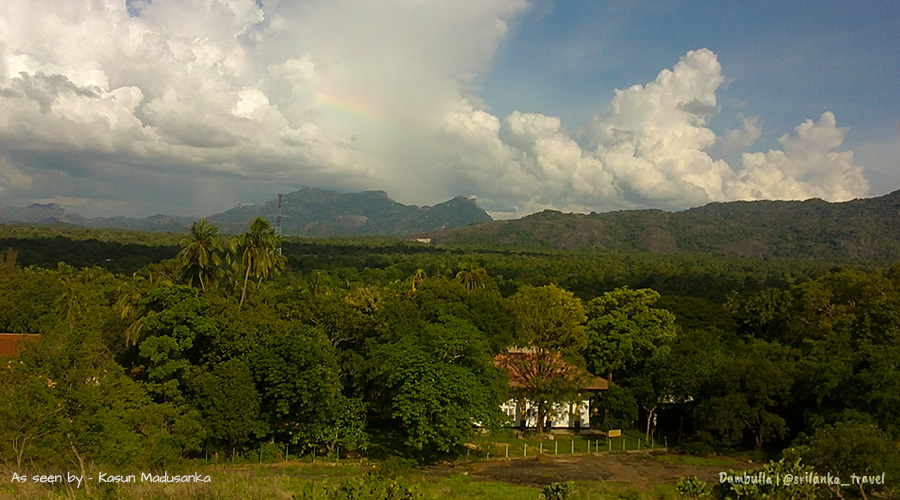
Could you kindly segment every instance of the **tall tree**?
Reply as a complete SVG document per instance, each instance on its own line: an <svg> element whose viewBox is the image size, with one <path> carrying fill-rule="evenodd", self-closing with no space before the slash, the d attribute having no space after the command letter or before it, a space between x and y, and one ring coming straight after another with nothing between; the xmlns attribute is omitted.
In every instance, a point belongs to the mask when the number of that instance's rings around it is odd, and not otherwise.
<svg viewBox="0 0 900 500"><path fill-rule="evenodd" d="M576 368L563 358L576 356L586 346L587 338L584 324L586 317L583 303L571 293L555 285L539 287L525 286L512 299L516 317L518 340L526 350L505 358L515 365L513 369L522 380L524 396L537 405L538 432L543 432L547 413L556 403L575 399L580 385L585 383L583 371Z"/></svg>
<svg viewBox="0 0 900 500"><path fill-rule="evenodd" d="M473 420L488 428L495 428L502 418L499 408L502 398L503 380L498 369L493 364L482 332L467 321L450 315L442 315L433 322L415 325L403 325L402 329L408 329L397 342L377 346L373 352L378 364L374 367L372 381L387 398L390 416L397 421L406 437L405 443L423 455L440 455L460 446L476 434Z"/></svg>
<svg viewBox="0 0 900 500"><path fill-rule="evenodd" d="M246 295L247 284L251 274L260 280L268 278L284 269L286 260L282 254L278 253L279 239L269 222L258 216L251 224L249 232L243 234L232 240L231 245L231 255L232 263L236 269L244 270L244 278L239 308L241 308Z"/></svg>
<svg viewBox="0 0 900 500"><path fill-rule="evenodd" d="M222 248L219 239L217 227L207 223L204 218L193 224L190 233L181 240L182 249L177 256L181 276L190 286L194 286L195 280L200 284L201 290L205 291L207 286L212 284L220 272L221 259L220 255Z"/></svg>
<svg viewBox="0 0 900 500"><path fill-rule="evenodd" d="M777 343L756 339L751 339L732 348L732 357L721 364L708 385L706 398L698 405L697 414L701 426L718 442L727 445L739 444L748 432L752 435L755 446L761 448L766 442L785 438L789 429L788 423L784 417L788 412L792 396L791 392L796 377L798 352L794 349Z"/></svg>
<svg viewBox="0 0 900 500"><path fill-rule="evenodd" d="M675 339L676 332L674 315L667 310L651 307L659 298L659 294L651 289L633 290L623 286L590 301L587 307L589 340L585 356L591 368L597 373L605 373L612 383L613 371L624 370L639 364L652 357L657 350Z"/></svg>

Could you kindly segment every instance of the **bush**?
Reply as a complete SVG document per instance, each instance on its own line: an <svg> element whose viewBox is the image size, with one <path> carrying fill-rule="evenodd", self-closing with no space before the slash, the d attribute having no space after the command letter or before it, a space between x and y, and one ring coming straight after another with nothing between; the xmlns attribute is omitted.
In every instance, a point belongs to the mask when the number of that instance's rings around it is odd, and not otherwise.
<svg viewBox="0 0 900 500"><path fill-rule="evenodd" d="M327 480L315 484L310 488L305 487L293 495L296 500L424 500L418 486L410 486L405 479L387 479L371 473L361 476L345 479L334 488Z"/></svg>
<svg viewBox="0 0 900 500"><path fill-rule="evenodd" d="M707 483L701 480L696 476L690 476L692 477L683 478L679 480L676 486L676 491L680 496L681 498L690 499L697 499L711 496L711 489Z"/></svg>
<svg viewBox="0 0 900 500"><path fill-rule="evenodd" d="M566 500L569 496L569 495L575 491L575 487L574 482L570 481L563 483L555 482L545 486L542 492L542 500Z"/></svg>
<svg viewBox="0 0 900 500"><path fill-rule="evenodd" d="M760 469L743 471L726 471L727 476L750 478L752 480L741 483L722 482L713 489L717 498L732 500L815 500L816 496L816 486L808 483L786 485L778 483L779 479L783 480L788 477L799 478L815 473L811 466L801 464L799 460L792 462L783 459L777 462L771 461ZM758 481L753 481L752 478L758 478Z"/></svg>
<svg viewBox="0 0 900 500"><path fill-rule="evenodd" d="M363 476L349 479L342 484L334 498L336 500L421 500L422 496L417 486L410 486L403 478L393 479L384 479L369 473Z"/></svg>
<svg viewBox="0 0 900 500"><path fill-rule="evenodd" d="M418 465L416 461L408 458L404 458L396 456L392 456L383 461L378 469L378 475L383 478L390 479L409 475L416 470Z"/></svg>

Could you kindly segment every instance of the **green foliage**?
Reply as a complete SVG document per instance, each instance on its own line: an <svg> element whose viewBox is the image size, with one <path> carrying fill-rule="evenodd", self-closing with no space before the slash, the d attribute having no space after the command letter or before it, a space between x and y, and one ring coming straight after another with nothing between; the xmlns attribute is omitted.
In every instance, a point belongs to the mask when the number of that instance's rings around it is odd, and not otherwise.
<svg viewBox="0 0 900 500"><path fill-rule="evenodd" d="M243 304L250 274L261 281L275 275L285 268L286 258L278 251L280 238L268 222L261 217L257 217L250 225L250 231L231 240L229 258L236 273L243 271L243 283L239 309Z"/></svg>
<svg viewBox="0 0 900 500"><path fill-rule="evenodd" d="M478 266L478 265L473 258L460 264L460 269L455 278L464 284L468 292L472 292L477 289L485 287L484 282L487 278L487 274L484 268Z"/></svg>
<svg viewBox="0 0 900 500"><path fill-rule="evenodd" d="M62 294L64 289L63 283L56 277L55 273L41 269L27 268L21 272L0 276L0 329L5 332L28 333L41 333L52 327L57 321L54 305Z"/></svg>
<svg viewBox="0 0 900 500"><path fill-rule="evenodd" d="M182 286L159 287L149 292L141 302L149 312L143 320L143 334L145 338L138 346L139 357L145 363L146 373L146 387L160 402L164 401L183 402L182 395L183 377L193 363L197 362L200 356L197 346L201 339L214 336L219 328L218 322L211 316L209 302L198 296L198 291Z"/></svg>
<svg viewBox="0 0 900 500"><path fill-rule="evenodd" d="M555 285L549 285L541 287L524 287L511 299L516 316L517 338L522 344L549 351L569 353L577 352L585 347L587 340L584 324L586 320L584 305L573 294Z"/></svg>
<svg viewBox="0 0 900 500"><path fill-rule="evenodd" d="M586 344L587 340L584 324L586 318L582 302L571 293L555 285L540 287L525 286L510 299L513 307L518 345L528 349L523 353L511 353L506 356L506 364L521 376L524 396L537 405L538 432L543 432L547 414L554 403L577 400L578 390L584 386L584 373L564 357L574 361Z"/></svg>
<svg viewBox="0 0 900 500"><path fill-rule="evenodd" d="M330 450L341 444L349 448L357 446L364 440L364 407L360 402L348 399L342 393L338 373L337 361L332 346L320 331L298 328L274 339L271 343L260 346L251 356L249 361L261 398L262 434L273 434L288 439L293 443L312 448L325 447Z"/></svg>
<svg viewBox="0 0 900 500"><path fill-rule="evenodd" d="M632 428L637 421L639 405L632 391L624 387L614 385L596 397L594 407L599 411L592 419L592 425L598 425L604 430L627 428ZM598 423L596 419L602 419Z"/></svg>
<svg viewBox="0 0 900 500"><path fill-rule="evenodd" d="M218 235L218 228L208 224L204 218L193 224L189 235L184 237L181 241L182 249L176 257L179 264L179 274L189 286L195 286L195 280L203 291L217 283L217 279L221 274L221 256L222 248Z"/></svg>
<svg viewBox="0 0 900 500"><path fill-rule="evenodd" d="M426 341L419 344L410 337L388 346L382 351L383 363L380 374L390 395L392 416L400 422L405 433L407 445L425 454L448 453L475 433L474 422L491 425L498 420L500 397L498 371L492 366L488 353L477 348L479 333L471 325L446 317L444 323L427 325L423 333Z"/></svg>
<svg viewBox="0 0 900 500"><path fill-rule="evenodd" d="M249 440L259 418L260 398L255 386L249 363L242 358L233 358L216 365L212 371L199 373L191 377L189 385L193 395L192 400L202 416L205 429L213 440L226 446L243 444Z"/></svg>
<svg viewBox="0 0 900 500"><path fill-rule="evenodd" d="M25 461L60 467L67 466L82 470L90 463L101 463L119 467L166 464L178 459L183 451L196 450L204 435L194 416L170 404L161 405L154 403L142 385L125 376L122 369L103 354L96 351L98 345L77 331L72 332L66 329L43 337L35 349L24 353L20 362L3 371L0 395L0 433L3 437L0 449L9 446L12 453L7 455L20 465Z"/></svg>
<svg viewBox="0 0 900 500"><path fill-rule="evenodd" d="M564 483L556 482L550 484L544 487L541 493L543 500L566 500L576 490L574 482L569 481Z"/></svg>
<svg viewBox="0 0 900 500"><path fill-rule="evenodd" d="M361 476L348 478L340 482L336 488L325 482L319 483L294 495L299 500L422 500L424 497L418 485L412 485L406 480L402 478L389 479L370 473Z"/></svg>
<svg viewBox="0 0 900 500"><path fill-rule="evenodd" d="M755 446L760 447L769 440L785 437L788 430L784 416L795 376L796 352L779 344L756 340L752 340L733 353L733 357L719 367L709 394L698 410L702 424L723 443L734 444L740 443L746 431L752 434Z"/></svg>
<svg viewBox="0 0 900 500"><path fill-rule="evenodd" d="M418 500L423 497L416 486L410 486L408 482L402 478L392 479L384 479L370 473L360 477L347 479L340 487L336 499L347 500Z"/></svg>
<svg viewBox="0 0 900 500"><path fill-rule="evenodd" d="M720 473L720 483L713 488L714 497L726 500L813 500L817 498L817 492L822 486L805 480L809 477L817 475L815 469L798 461L787 461L783 459L777 462L771 461L760 469L743 471L734 471L730 470Z"/></svg>
<svg viewBox="0 0 900 500"><path fill-rule="evenodd" d="M691 476L689 477L681 478L676 485L676 492L679 494L680 498L687 499L696 499L705 498L711 496L712 490L707 483L696 476Z"/></svg>
<svg viewBox="0 0 900 500"><path fill-rule="evenodd" d="M178 251L178 238L171 235L153 234L120 231L96 230L48 225L46 226L0 226L0 250L13 249L17 255L17 263L23 267L35 266L47 269L54 269L60 261L79 268L97 266L111 272L130 274L151 263L175 257Z"/></svg>
<svg viewBox="0 0 900 500"><path fill-rule="evenodd" d="M252 254L247 267L242 245L234 287L213 287L214 273L190 281L205 291L177 284L176 261L157 262L131 277L112 274L129 250L113 241L88 241L101 233L83 233L78 244L49 230L32 234L18 227L8 250L0 255L0 331L43 333L43 339L0 370L0 456L11 463L52 462L70 467L86 463L168 464L179 456L236 447L250 453L264 444L280 451L289 442L293 453L392 450L421 460L455 455L477 430L475 421L493 428L503 423L498 407L509 388L492 361L510 346L531 347L539 366L584 365L605 376L614 371L615 385L595 399L608 428L659 415L660 429L673 442L676 429L684 431L685 447L698 436L711 446L761 447L772 453L802 431L811 437L794 443L806 462L851 460L867 455L846 436L868 434L887 444L900 437L896 408L900 407L900 269L837 268L827 262L692 255L643 255L476 251L384 239L367 241L286 240L285 253L291 255L291 272L281 276ZM546 403L572 398L576 384L557 385L551 378L534 380L534 400ZM148 236L147 255L175 256L175 236ZM99 260L90 251L105 256L98 268L75 269L71 264ZM873 458L883 456L876 443L857 437ZM234 293L252 274L257 283L252 293ZM850 421L876 426L871 432L849 427ZM271 235L271 228L257 223L258 233ZM56 254L73 262L59 265Z"/></svg>
<svg viewBox="0 0 900 500"><path fill-rule="evenodd" d="M589 339L586 355L594 372L608 375L611 382L613 372L619 370L627 371L655 355L659 349L663 348L675 338L675 317L669 311L651 307L659 298L659 293L649 289L632 290L627 287L623 287L604 294L588 302L588 324Z"/></svg>
<svg viewBox="0 0 900 500"><path fill-rule="evenodd" d="M846 484L854 484L850 474L861 476L877 476L883 474L887 477L896 477L900 472L900 447L882 430L872 423L848 421L826 426L817 430L814 435L799 438L793 447L785 451L785 455L788 459L801 460L820 473L828 472L841 477ZM860 482L857 487L864 495L886 490L886 485L864 484Z"/></svg>

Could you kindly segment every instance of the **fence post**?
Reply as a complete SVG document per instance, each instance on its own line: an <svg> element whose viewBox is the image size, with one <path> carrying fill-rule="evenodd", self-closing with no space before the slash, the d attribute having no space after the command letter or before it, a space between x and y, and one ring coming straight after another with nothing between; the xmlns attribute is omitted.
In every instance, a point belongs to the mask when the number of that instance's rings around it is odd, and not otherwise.
<svg viewBox="0 0 900 500"><path fill-rule="evenodd" d="M589 438L587 441L587 453L590 453L591 449L591 442Z"/></svg>
<svg viewBox="0 0 900 500"><path fill-rule="evenodd" d="M574 454L574 440L575 442L574 438L571 442L571 454Z"/></svg>
<svg viewBox="0 0 900 500"><path fill-rule="evenodd" d="M621 437L622 445L622 450L625 451L626 449L626 438L623 433L622 439Z"/></svg>
<svg viewBox="0 0 900 500"><path fill-rule="evenodd" d="M505 454L505 458L508 458L509 456L509 443L507 443L506 446Z"/></svg>
<svg viewBox="0 0 900 500"><path fill-rule="evenodd" d="M523 456L526 457L527 457L527 443L524 443L524 452Z"/></svg>
<svg viewBox="0 0 900 500"><path fill-rule="evenodd" d="M542 440L539 444L539 455L542 455L543 453L543 444Z"/></svg>
<svg viewBox="0 0 900 500"><path fill-rule="evenodd" d="M554 455L558 454L558 441L555 441L555 448Z"/></svg>

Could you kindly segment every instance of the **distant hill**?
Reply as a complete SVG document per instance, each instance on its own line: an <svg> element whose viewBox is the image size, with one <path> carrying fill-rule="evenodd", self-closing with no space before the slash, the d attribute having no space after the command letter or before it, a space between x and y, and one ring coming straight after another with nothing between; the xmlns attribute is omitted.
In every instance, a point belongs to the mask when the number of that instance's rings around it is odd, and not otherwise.
<svg viewBox="0 0 900 500"><path fill-rule="evenodd" d="M36 223L45 224L61 222L78 225L84 225L86 221L84 217L76 213L68 211L54 203L49 204L33 204L26 207L4 207L0 208L0 222L7 223Z"/></svg>
<svg viewBox="0 0 900 500"><path fill-rule="evenodd" d="M291 236L343 237L376 235L381 236L401 236L411 233L459 228L470 224L491 221L491 217L471 199L460 197L429 207L408 206L394 201L382 190L343 194L332 191L308 188L284 195L282 207L284 235ZM196 218L188 217L157 215L146 218L109 217L87 218L64 209L56 204L34 204L23 208L0 208L0 223L64 223L90 227L124 229L141 231L182 233L188 231ZM232 209L206 218L211 223L216 225L223 233L238 234L246 232L252 219L261 216L275 225L277 214L277 198L260 205L239 205Z"/></svg>
<svg viewBox="0 0 900 500"><path fill-rule="evenodd" d="M565 249L583 251L654 252L701 252L755 256L807 257L831 260L866 258L878 260L900 260L900 191L880 197L832 204L815 198L805 201L766 201L711 203L702 207L674 213L657 210L622 211L597 214L567 214L548 210L515 220L491 222L449 231L421 233L415 236L432 239L433 243L539 249Z"/></svg>
<svg viewBox="0 0 900 500"><path fill-rule="evenodd" d="M282 228L285 235L330 237L375 235L386 236L401 236L418 232L459 228L470 224L491 221L491 217L472 200L464 197L458 197L440 204L422 207L406 205L394 201L383 191L371 191L343 194L332 191L308 188L284 195L282 206ZM277 213L277 198L261 205L245 205L208 217L208 221L227 233L240 233L246 231L250 222L259 215L275 224Z"/></svg>
<svg viewBox="0 0 900 500"><path fill-rule="evenodd" d="M56 203L49 204L33 204L26 207L6 207L0 208L0 223L9 224L37 223L41 224L64 223L88 227L118 229L153 232L185 232L190 229L195 218L174 216L156 215L145 218L129 218L118 216L106 218L101 217L87 218L77 213L65 210Z"/></svg>

